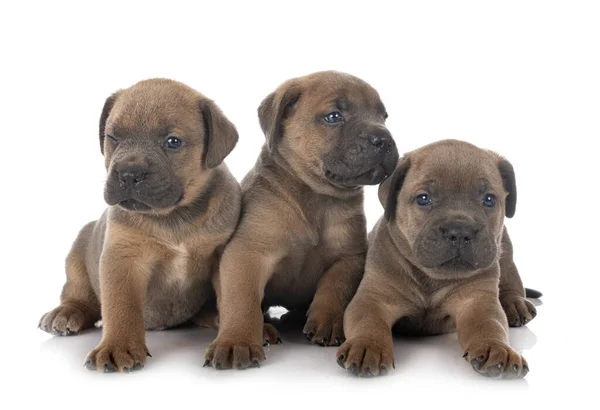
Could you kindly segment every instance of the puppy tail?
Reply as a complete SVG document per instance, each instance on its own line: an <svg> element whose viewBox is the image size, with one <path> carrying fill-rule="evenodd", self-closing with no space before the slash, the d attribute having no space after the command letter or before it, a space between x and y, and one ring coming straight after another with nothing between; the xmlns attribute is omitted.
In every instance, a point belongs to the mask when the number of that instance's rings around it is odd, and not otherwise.
<svg viewBox="0 0 600 410"><path fill-rule="evenodd" d="M525 293L527 298L531 298L538 299L543 295L540 291L534 290L536 289L525 288Z"/></svg>

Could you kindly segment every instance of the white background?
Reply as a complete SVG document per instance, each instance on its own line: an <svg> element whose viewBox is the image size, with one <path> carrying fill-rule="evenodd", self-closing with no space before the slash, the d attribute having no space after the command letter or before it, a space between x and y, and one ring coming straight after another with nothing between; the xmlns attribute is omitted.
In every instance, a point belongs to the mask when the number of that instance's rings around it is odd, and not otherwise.
<svg viewBox="0 0 600 410"><path fill-rule="evenodd" d="M596 143L600 134L600 14L597 2L553 1L333 2L180 2L171 0L161 4L120 2L3 2L0 8L0 88L2 208L1 287L2 400L17 400L12 407L34 402L47 407L103 408L158 405L197 408L318 408L322 409L435 407L443 405L452 408L538 408L562 403L581 408L597 406L596 384L598 368L597 305L593 300L598 291L598 171ZM104 170L98 142L98 120L105 98L114 91L149 77L169 77L185 82L216 101L240 131L240 142L226 161L238 180L252 167L263 141L255 111L262 99L286 79L324 69L336 69L362 77L379 91L390 115L388 125L402 153L438 139L459 138L499 152L512 161L517 175L518 201L516 216L507 222L515 247L515 259L526 285L544 291L538 317L525 328L511 330L511 341L529 360L531 371L524 381L493 381L478 375L462 359L455 335L396 342L396 370L385 378L355 379L335 364L335 349L310 346L298 335L284 335L284 345L270 347L262 369L220 372L202 367L204 350L216 334L209 329L149 333L147 343L154 356L143 371L128 375L92 373L82 367L84 356L101 339L99 330L68 338L54 338L35 328L41 315L56 305L64 279L63 261L80 226L102 214ZM370 228L382 212L374 187L367 188L365 205Z"/></svg>

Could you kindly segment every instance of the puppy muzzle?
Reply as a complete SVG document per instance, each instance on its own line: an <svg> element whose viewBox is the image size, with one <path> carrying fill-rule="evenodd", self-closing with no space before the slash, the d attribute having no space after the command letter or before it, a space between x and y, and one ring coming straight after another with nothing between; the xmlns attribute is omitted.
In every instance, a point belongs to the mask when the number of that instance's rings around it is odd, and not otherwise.
<svg viewBox="0 0 600 410"><path fill-rule="evenodd" d="M377 130L353 139L332 151L324 158L325 177L336 186L353 187L367 185L377 185L392 173L396 166L399 156L395 142L387 130Z"/></svg>

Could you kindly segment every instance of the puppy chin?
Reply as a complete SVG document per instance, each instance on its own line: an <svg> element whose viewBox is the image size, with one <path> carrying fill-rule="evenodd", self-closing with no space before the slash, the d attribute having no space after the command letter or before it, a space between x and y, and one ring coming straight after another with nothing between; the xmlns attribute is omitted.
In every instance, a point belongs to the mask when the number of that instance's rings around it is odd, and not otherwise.
<svg viewBox="0 0 600 410"><path fill-rule="evenodd" d="M153 209L152 207L140 201L133 199L128 199L118 202L116 205L122 209L131 212L147 212Z"/></svg>
<svg viewBox="0 0 600 410"><path fill-rule="evenodd" d="M421 270L426 274L432 278L440 280L447 280L469 278L483 271L494 264L487 261L484 263L467 260L459 257L456 257L451 259L444 261L418 260Z"/></svg>
<svg viewBox="0 0 600 410"><path fill-rule="evenodd" d="M150 213L157 214L167 214L173 210L183 199L183 194L173 200L162 200L157 203L152 203L152 201L146 201L135 198L121 198L117 199L111 198L104 198L109 206L118 206L119 208L128 212Z"/></svg>
<svg viewBox="0 0 600 410"><path fill-rule="evenodd" d="M381 163L366 172L356 176L351 176L339 175L329 171L324 172L326 177L333 185L345 188L355 188L367 185L376 185L383 181L390 173Z"/></svg>

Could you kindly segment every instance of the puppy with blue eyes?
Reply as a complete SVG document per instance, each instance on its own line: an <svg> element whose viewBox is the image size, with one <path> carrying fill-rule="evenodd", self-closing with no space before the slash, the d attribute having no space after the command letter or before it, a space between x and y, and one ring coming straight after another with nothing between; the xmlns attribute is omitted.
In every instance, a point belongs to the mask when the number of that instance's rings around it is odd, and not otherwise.
<svg viewBox="0 0 600 410"><path fill-rule="evenodd" d="M184 84L166 79L150 79L114 93L106 101L100 118L99 135L107 173L104 197L109 206L99 220L89 223L82 228L66 260L66 282L63 288L59 306L42 317L39 328L55 335L74 335L103 319L103 335L99 346L88 355L85 363L88 368L106 371L127 371L142 368L149 354L145 341L145 330L171 328L193 319L205 305L216 304L212 282L224 246L232 234L238 221L241 203L241 189L223 161L236 144L238 137L236 129L214 102Z"/></svg>
<svg viewBox="0 0 600 410"><path fill-rule="evenodd" d="M356 293L345 312L344 325L347 341L338 349L337 360L342 367L362 376L385 374L394 366L392 328L401 333L432 335L457 331L464 357L478 373L497 378L523 378L529 370L526 360L508 345L508 326L524 325L536 315L535 308L525 295L540 297L539 293L524 288L512 258L512 247L504 223L504 217L513 217L516 207L516 186L513 168L507 160L496 154L462 141L444 140L423 147L407 154L401 159L393 174L380 185L378 196L386 211L371 232L364 276Z"/></svg>

